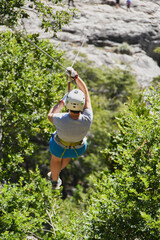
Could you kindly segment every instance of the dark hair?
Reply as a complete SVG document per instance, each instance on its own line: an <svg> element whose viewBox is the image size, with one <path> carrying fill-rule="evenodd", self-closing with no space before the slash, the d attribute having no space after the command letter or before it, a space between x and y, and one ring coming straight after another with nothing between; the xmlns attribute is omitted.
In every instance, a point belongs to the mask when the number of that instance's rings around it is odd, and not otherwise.
<svg viewBox="0 0 160 240"><path fill-rule="evenodd" d="M77 114L81 112L82 111L78 111L70 110L70 112L77 113Z"/></svg>

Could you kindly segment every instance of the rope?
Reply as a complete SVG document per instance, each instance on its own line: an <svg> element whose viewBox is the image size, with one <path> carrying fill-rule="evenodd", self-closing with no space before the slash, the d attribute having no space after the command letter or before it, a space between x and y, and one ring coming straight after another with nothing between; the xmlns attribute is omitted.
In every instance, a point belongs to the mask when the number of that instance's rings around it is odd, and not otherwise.
<svg viewBox="0 0 160 240"><path fill-rule="evenodd" d="M67 68L55 59L49 54L46 52L36 44L32 41L26 37L22 33L18 31L14 28L10 26L7 27L11 28L17 35L19 35L32 45L34 46L47 56L53 61L60 65L60 66L66 70ZM76 61L82 47L83 47L85 40L85 38L84 38L77 54L72 64L72 68L73 67Z"/></svg>
<svg viewBox="0 0 160 240"><path fill-rule="evenodd" d="M20 33L18 34L24 38L24 39L37 48L52 60L58 64L66 70L67 68L64 66L50 55L41 48L36 44L29 39L24 36L24 35Z"/></svg>
<svg viewBox="0 0 160 240"><path fill-rule="evenodd" d="M32 41L26 37L24 35L13 28L10 27L15 33L19 35L23 38L28 42L34 46L42 52L47 56L53 61L60 65L60 66L66 70L67 68L55 59L49 54L46 52L36 44ZM72 64L72 68L73 67L76 61L81 49L83 46L85 42L85 38L84 38L77 54Z"/></svg>
<svg viewBox="0 0 160 240"><path fill-rule="evenodd" d="M77 54L78 55L76 55L71 67L73 67L79 54L81 49L84 44L85 40L85 38L84 38ZM71 90L71 83L73 80L69 81L68 82L68 92L72 91ZM68 76L67 79L68 81Z"/></svg>
<svg viewBox="0 0 160 240"><path fill-rule="evenodd" d="M78 158L79 156L75 147L73 147L77 156Z"/></svg>
<svg viewBox="0 0 160 240"><path fill-rule="evenodd" d="M66 153L67 146L65 146L65 148L61 156L61 158L63 158L65 151Z"/></svg>
<svg viewBox="0 0 160 240"><path fill-rule="evenodd" d="M55 59L49 54L46 52L36 44L25 36L20 32L16 30L16 29L12 27L7 25L10 28L18 35L19 35L32 45L34 46L47 56L53 61L60 65L60 66L66 70L67 70L67 68ZM73 60L72 67L73 67L80 52L80 51L84 44L85 40L85 38L84 38L77 54L75 57L74 62ZM66 78L68 81L68 92L70 92L71 88L71 84L72 80L70 81L68 80L68 76L66 76Z"/></svg>
<svg viewBox="0 0 160 240"><path fill-rule="evenodd" d="M80 52L80 50L83 46L85 41L85 37L82 42L81 47L80 47L78 52L72 64L72 68L73 67Z"/></svg>
<svg viewBox="0 0 160 240"><path fill-rule="evenodd" d="M16 30L12 27L9 26L9 28L11 28L16 34L21 36L23 38L28 42L34 46L47 56L53 61L60 65L62 67L66 70L67 68L64 66L59 62L55 59L49 54L46 52L36 44L32 41L26 37L21 33Z"/></svg>
<svg viewBox="0 0 160 240"><path fill-rule="evenodd" d="M61 156L61 158L63 158L65 151L66 153L67 147L66 145L65 148ZM75 145L73 148L77 156L78 158L79 156L75 147Z"/></svg>

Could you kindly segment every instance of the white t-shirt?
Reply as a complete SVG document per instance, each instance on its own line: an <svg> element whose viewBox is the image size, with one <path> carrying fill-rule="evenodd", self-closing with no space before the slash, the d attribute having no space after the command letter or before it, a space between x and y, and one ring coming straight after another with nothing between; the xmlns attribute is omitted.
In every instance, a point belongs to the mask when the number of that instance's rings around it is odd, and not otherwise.
<svg viewBox="0 0 160 240"><path fill-rule="evenodd" d="M91 109L85 109L81 114L79 119L78 120L74 120L70 118L69 113L58 113L54 114L53 119L53 124L55 125L57 134L58 134L59 138L67 142L76 142L80 141L86 136L88 131L89 131L93 118L93 113Z"/></svg>

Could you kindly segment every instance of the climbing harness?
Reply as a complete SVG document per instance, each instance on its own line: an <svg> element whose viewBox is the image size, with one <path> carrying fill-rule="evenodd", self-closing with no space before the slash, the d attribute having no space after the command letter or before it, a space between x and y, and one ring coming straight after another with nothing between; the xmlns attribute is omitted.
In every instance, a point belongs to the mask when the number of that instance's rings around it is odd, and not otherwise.
<svg viewBox="0 0 160 240"><path fill-rule="evenodd" d="M61 158L62 158L64 154L67 149L67 147L65 147L64 151L61 156ZM73 147L74 150L77 156L78 158L79 156L77 152L75 147Z"/></svg>
<svg viewBox="0 0 160 240"><path fill-rule="evenodd" d="M76 142L67 142L63 140L56 134L55 136L55 140L63 145L65 146L63 147L65 147L63 152L61 156L61 158L62 158L64 154L68 147L69 149L73 148L78 158L78 156L79 156L75 147L82 144L83 140Z"/></svg>
<svg viewBox="0 0 160 240"><path fill-rule="evenodd" d="M82 142L82 140L77 142L67 142L63 140L58 137L59 142L66 146L67 147L74 147L81 144Z"/></svg>

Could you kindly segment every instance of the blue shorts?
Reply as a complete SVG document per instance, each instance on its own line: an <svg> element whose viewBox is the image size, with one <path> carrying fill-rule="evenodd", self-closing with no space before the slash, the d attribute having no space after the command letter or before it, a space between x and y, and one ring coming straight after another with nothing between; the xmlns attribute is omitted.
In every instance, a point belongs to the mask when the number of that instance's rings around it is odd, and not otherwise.
<svg viewBox="0 0 160 240"><path fill-rule="evenodd" d="M87 140L83 145L82 143L82 148L79 144L77 148L75 146L75 150L72 146L71 148L67 147L65 151L65 146L61 144L59 144L56 142L54 137L56 133L53 133L50 140L49 145L49 149L51 153L52 154L57 157L62 158L76 158L78 154L78 156L80 156L86 151L87 145Z"/></svg>

